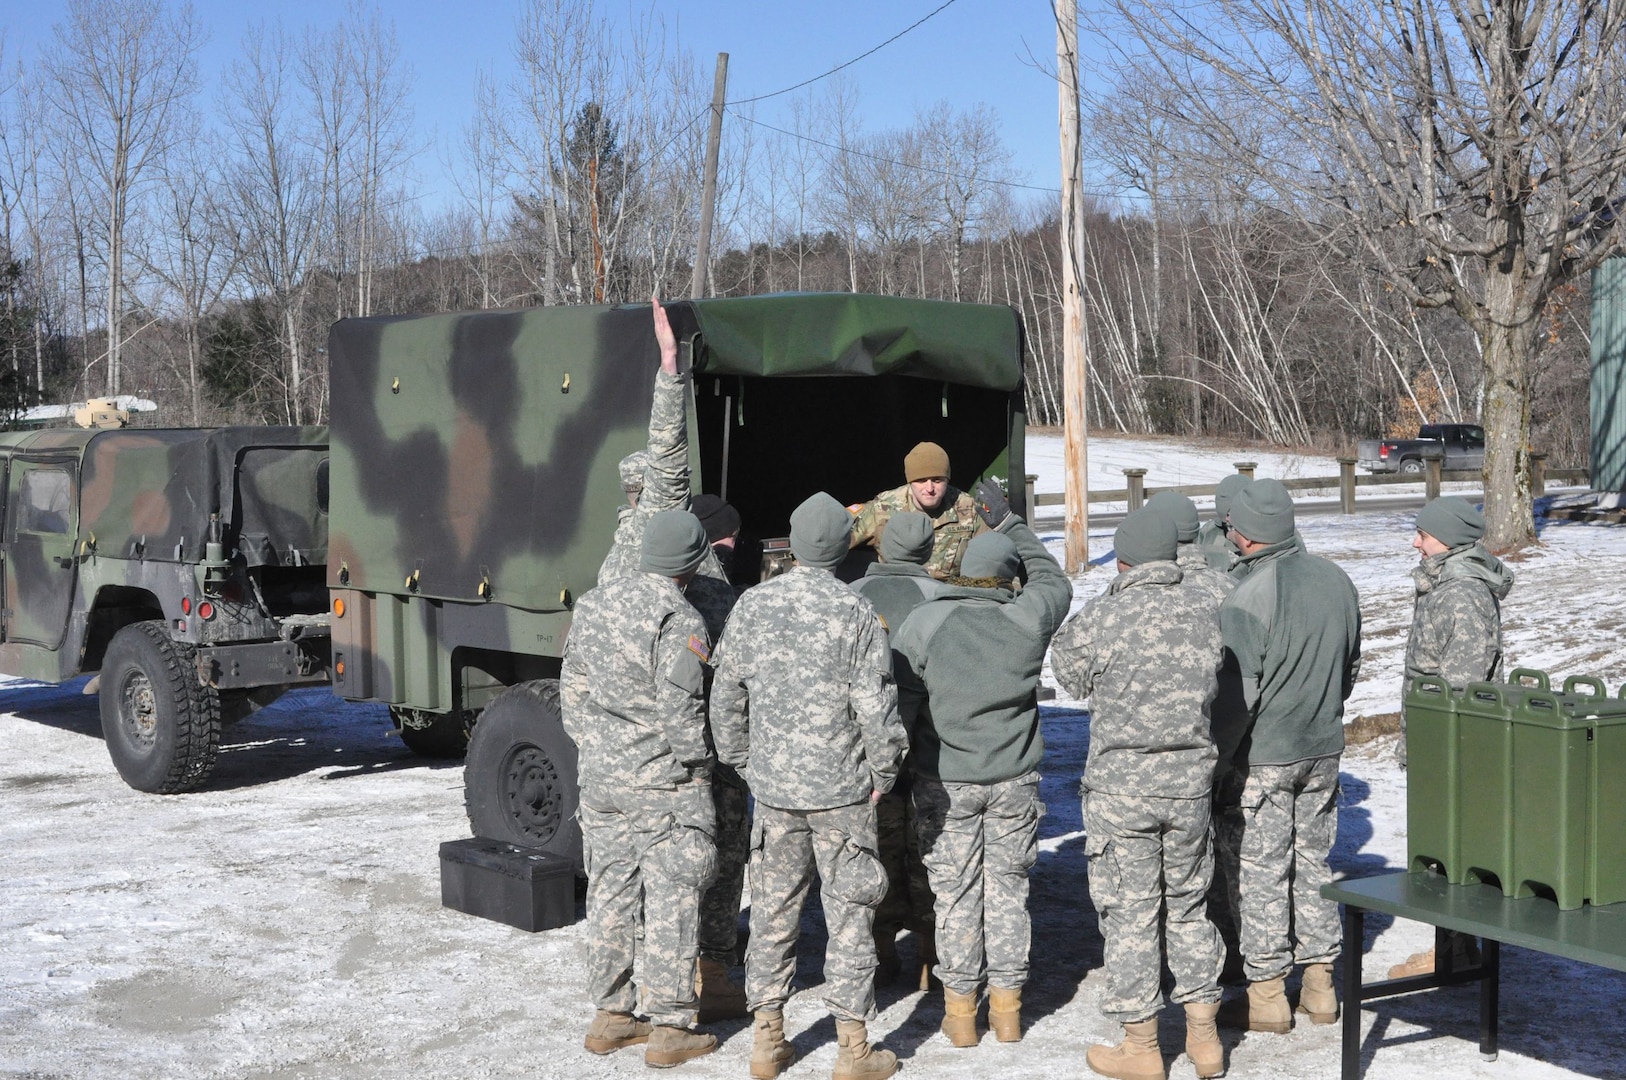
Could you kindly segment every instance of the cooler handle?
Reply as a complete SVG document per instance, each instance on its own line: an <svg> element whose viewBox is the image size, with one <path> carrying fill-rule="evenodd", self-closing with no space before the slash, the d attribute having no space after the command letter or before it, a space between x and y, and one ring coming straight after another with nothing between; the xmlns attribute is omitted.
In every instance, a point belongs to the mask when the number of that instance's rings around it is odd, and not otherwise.
<svg viewBox="0 0 1626 1080"><path fill-rule="evenodd" d="M1548 674L1539 670L1520 667L1513 669L1508 677L1508 684L1519 686L1525 685L1523 680L1528 679L1534 680L1538 689L1545 691L1550 689L1550 684Z"/></svg>
<svg viewBox="0 0 1626 1080"><path fill-rule="evenodd" d="M1480 701L1500 706L1503 702L1503 694L1501 685L1489 682L1470 683L1465 692L1468 696Z"/></svg>
<svg viewBox="0 0 1626 1080"><path fill-rule="evenodd" d="M1582 686L1589 688L1588 697L1607 697L1607 690L1602 680L1592 676L1582 675L1573 675L1566 678L1563 684L1563 693L1568 694L1576 693L1575 687Z"/></svg>
<svg viewBox="0 0 1626 1080"><path fill-rule="evenodd" d="M1412 687L1413 693L1426 693L1449 694L1450 690L1449 684L1439 676L1424 675L1417 677L1413 682ZM1623 696L1626 696L1626 686L1622 687Z"/></svg>

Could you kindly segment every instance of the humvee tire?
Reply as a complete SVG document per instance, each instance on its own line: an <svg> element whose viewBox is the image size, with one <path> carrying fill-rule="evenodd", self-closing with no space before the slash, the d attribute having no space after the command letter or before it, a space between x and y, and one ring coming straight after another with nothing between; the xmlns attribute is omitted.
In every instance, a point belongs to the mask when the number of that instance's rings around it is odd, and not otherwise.
<svg viewBox="0 0 1626 1080"><path fill-rule="evenodd" d="M577 750L562 726L558 681L540 680L516 684L493 699L481 713L470 738L465 768L465 804L474 836L538 848L569 859L580 869L582 862L581 832L575 817L577 806Z"/></svg>
<svg viewBox="0 0 1626 1080"><path fill-rule="evenodd" d="M99 704L105 741L118 773L133 788L150 793L171 794L192 790L206 781L213 769L221 731L218 692L200 682L194 662L194 648L171 640L165 622L148 621L129 624L114 635L101 666Z"/></svg>
<svg viewBox="0 0 1626 1080"><path fill-rule="evenodd" d="M408 749L418 756L433 759L455 759L464 757L469 749L470 731L464 712L432 713L391 706L390 715L396 732Z"/></svg>

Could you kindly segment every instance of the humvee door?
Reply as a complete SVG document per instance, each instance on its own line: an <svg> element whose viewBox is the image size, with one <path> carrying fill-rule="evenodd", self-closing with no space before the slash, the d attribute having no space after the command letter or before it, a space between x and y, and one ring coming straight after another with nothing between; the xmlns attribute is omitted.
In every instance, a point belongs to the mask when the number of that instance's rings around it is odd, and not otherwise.
<svg viewBox="0 0 1626 1080"><path fill-rule="evenodd" d="M74 592L77 562L73 555L77 525L77 461L71 458L17 458L12 459L6 484L3 630L7 643L35 645L51 651L59 649L65 635Z"/></svg>

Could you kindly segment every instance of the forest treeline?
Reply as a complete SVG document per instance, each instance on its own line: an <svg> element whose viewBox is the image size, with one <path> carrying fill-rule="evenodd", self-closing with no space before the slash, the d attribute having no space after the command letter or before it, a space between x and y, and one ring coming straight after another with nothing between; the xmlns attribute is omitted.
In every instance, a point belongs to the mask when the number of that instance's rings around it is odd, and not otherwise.
<svg viewBox="0 0 1626 1080"><path fill-rule="evenodd" d="M351 316L548 304L634 301L687 294L696 242L711 63L672 43L654 17L628 26L573 0L528 0L514 24L512 79L474 73L477 106L457 136L432 146L410 108L412 79L385 9L351 3L331 25L296 29L268 22L248 32L217 83L201 82L197 57L206 30L187 7L161 0L70 0L52 38L27 55L0 55L0 413L112 392L155 399L157 423L322 422L326 415L325 339L331 322ZM1236 437L1333 449L1424 421L1477 419L1485 371L1476 337L1461 321L1397 292L1367 253L1276 208L1220 166L1174 152L1145 96L1116 93L1085 103L1084 147L1100 189L1089 196L1083 260L1089 421L1094 429ZM991 109L930 105L899 130L867 129L855 88L838 77L804 90L772 125L746 103L726 112L709 293L847 290L1013 305L1026 321L1030 423L1061 422L1059 196L1046 177L1018 176ZM1587 452L1588 304L1584 278L1557 291L1545 309L1533 379L1531 441L1558 465L1584 464ZM455 197L431 204L422 177L438 168L450 175Z"/></svg>

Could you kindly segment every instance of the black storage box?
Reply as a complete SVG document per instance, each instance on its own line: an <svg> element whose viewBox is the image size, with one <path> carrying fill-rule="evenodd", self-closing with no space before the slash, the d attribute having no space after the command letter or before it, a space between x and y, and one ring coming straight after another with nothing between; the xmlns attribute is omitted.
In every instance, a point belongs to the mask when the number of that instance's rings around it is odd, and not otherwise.
<svg viewBox="0 0 1626 1080"><path fill-rule="evenodd" d="M531 848L475 837L440 844L442 906L532 932L568 925L576 921L574 868L569 860Z"/></svg>

